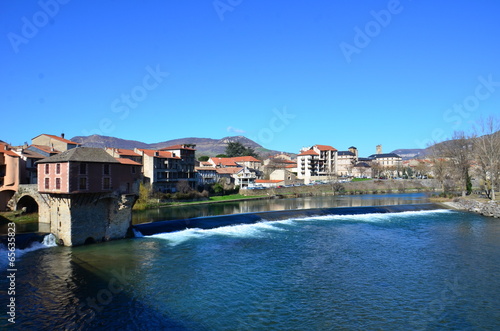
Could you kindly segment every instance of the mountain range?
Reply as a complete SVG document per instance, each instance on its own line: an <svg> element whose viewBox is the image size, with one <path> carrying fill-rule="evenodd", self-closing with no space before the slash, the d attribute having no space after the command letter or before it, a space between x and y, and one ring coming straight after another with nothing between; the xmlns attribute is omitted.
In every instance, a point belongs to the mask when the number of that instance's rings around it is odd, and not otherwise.
<svg viewBox="0 0 500 331"><path fill-rule="evenodd" d="M132 149L136 148L147 149L159 149L180 144L196 144L196 153L198 157L204 155L211 156L215 156L219 154L224 154L228 142L239 142L246 147L251 147L263 158L283 152L284 151L270 150L265 148L254 141L243 136L229 136L221 139L203 138L199 138L193 137L176 139L155 143L145 143L140 141L120 139L121 138L97 135L89 136L74 136L71 140L79 143L86 147L95 147L100 148L109 147L125 149ZM392 152L399 155L405 160L425 155L425 149L398 149ZM294 153L285 153L293 156L297 155Z"/></svg>
<svg viewBox="0 0 500 331"><path fill-rule="evenodd" d="M73 141L81 144L85 147L94 147L101 148L108 147L126 149L132 149L136 148L147 149L159 149L180 144L196 144L196 153L198 157L204 155L213 157L219 154L224 154L228 142L239 142L245 146L253 148L261 157L265 157L276 154L281 153L281 151L271 150L265 148L252 140L242 136L231 136L220 139L190 137L171 140L150 144L133 140L127 140L113 137L97 135L90 136L76 136L71 139Z"/></svg>

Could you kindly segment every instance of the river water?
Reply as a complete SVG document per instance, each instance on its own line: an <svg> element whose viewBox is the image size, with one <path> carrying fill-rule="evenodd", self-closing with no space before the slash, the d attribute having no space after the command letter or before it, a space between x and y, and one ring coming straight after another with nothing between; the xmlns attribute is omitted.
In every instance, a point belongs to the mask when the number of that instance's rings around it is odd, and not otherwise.
<svg viewBox="0 0 500 331"><path fill-rule="evenodd" d="M500 220L474 214L447 210L402 213L332 216L303 218L202 230L196 229L79 247L53 247L27 252L19 258L16 276L16 328L26 330L80 329L135 330L169 329L176 330L413 330L418 329L499 330L500 323ZM2 306L7 300L8 280L0 279ZM7 316L3 314L0 327L8 325Z"/></svg>

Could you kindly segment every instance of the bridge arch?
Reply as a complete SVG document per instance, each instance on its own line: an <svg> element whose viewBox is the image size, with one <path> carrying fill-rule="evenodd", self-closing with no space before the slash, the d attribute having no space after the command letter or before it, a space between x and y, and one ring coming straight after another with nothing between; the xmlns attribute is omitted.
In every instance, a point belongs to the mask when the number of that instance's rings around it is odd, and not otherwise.
<svg viewBox="0 0 500 331"><path fill-rule="evenodd" d="M37 201L30 195L24 195L17 201L16 210L21 210L25 207L26 213L38 213L39 209L39 205Z"/></svg>

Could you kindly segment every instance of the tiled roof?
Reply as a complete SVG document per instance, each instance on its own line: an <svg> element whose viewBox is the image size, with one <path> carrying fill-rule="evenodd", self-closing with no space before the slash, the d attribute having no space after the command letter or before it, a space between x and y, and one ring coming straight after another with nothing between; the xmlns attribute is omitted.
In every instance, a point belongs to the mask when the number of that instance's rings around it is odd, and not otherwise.
<svg viewBox="0 0 500 331"><path fill-rule="evenodd" d="M236 162L261 162L263 161L259 160L252 156L243 156L239 157L236 157L228 158L234 160Z"/></svg>
<svg viewBox="0 0 500 331"><path fill-rule="evenodd" d="M50 154L53 153L61 153L61 151L54 149L50 148L52 147L41 145L30 145L42 151Z"/></svg>
<svg viewBox="0 0 500 331"><path fill-rule="evenodd" d="M234 174L238 172L244 168L238 167L229 167L225 168L216 168L217 173L222 174Z"/></svg>
<svg viewBox="0 0 500 331"><path fill-rule="evenodd" d="M6 149L8 148L8 145L6 144L1 144L2 148L1 150L0 148L0 153L14 157L19 157L19 155L14 152L14 151Z"/></svg>
<svg viewBox="0 0 500 331"><path fill-rule="evenodd" d="M221 158L213 157L209 159L217 166L233 167L237 167L239 165L231 158Z"/></svg>
<svg viewBox="0 0 500 331"><path fill-rule="evenodd" d="M315 156L319 156L319 154L313 150L308 150L304 152L303 152L297 155L300 156L311 155Z"/></svg>
<svg viewBox="0 0 500 331"><path fill-rule="evenodd" d="M25 156L29 158L36 159L42 159L46 157L46 156L40 154L34 151L26 149L24 149L22 153Z"/></svg>
<svg viewBox="0 0 500 331"><path fill-rule="evenodd" d="M117 160L107 153L104 149L100 148L79 147L77 148L73 148L69 150L53 156L38 161L38 163L47 163L70 162L70 161L77 162L85 162L108 163L119 163Z"/></svg>
<svg viewBox="0 0 500 331"><path fill-rule="evenodd" d="M43 135L51 138L68 144L81 145L80 143L77 143L67 139L63 138L59 136L52 135L46 134L42 134L32 138L34 139L38 137Z"/></svg>
<svg viewBox="0 0 500 331"><path fill-rule="evenodd" d="M291 164L286 166L285 168L296 168L297 166L296 162L295 164Z"/></svg>
<svg viewBox="0 0 500 331"><path fill-rule="evenodd" d="M338 150L332 147L333 146L323 145L315 145L315 147L321 151L336 151Z"/></svg>
<svg viewBox="0 0 500 331"><path fill-rule="evenodd" d="M180 149L196 151L195 150L194 148L186 147L185 146L187 145L177 144L179 145L175 145L167 147L160 149L161 150L180 150Z"/></svg>
<svg viewBox="0 0 500 331"><path fill-rule="evenodd" d="M137 162L127 158L114 158L122 164L133 165L141 166L141 164Z"/></svg>
<svg viewBox="0 0 500 331"><path fill-rule="evenodd" d="M137 153L132 150L126 149L116 149L116 151L119 155L128 156L141 156L141 155Z"/></svg>
<svg viewBox="0 0 500 331"><path fill-rule="evenodd" d="M154 150L142 149L138 149L141 151L146 155L151 157L164 158L174 159L178 159L180 160L181 158L177 156L173 156L173 153L171 152L160 150Z"/></svg>

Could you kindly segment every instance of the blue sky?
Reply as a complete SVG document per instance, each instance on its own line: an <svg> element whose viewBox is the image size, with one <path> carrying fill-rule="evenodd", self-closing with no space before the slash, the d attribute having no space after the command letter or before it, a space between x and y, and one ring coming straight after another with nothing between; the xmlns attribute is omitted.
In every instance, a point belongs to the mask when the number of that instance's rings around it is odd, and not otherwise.
<svg viewBox="0 0 500 331"><path fill-rule="evenodd" d="M278 3L260 0L154 1L116 1L43 0L39 1L3 1L0 5L1 58L0 139L15 144L21 144L42 133L65 134L70 137L95 133L151 143L185 137L221 138L232 135L244 135L271 149L298 152L301 147L324 143L343 151L354 144L365 156L374 153L376 144L382 144L386 153L398 148L421 148L432 140L442 140L451 136L454 130L466 130L480 117L500 113L500 2L492 0L435 2L431 1L327 1Z"/></svg>

